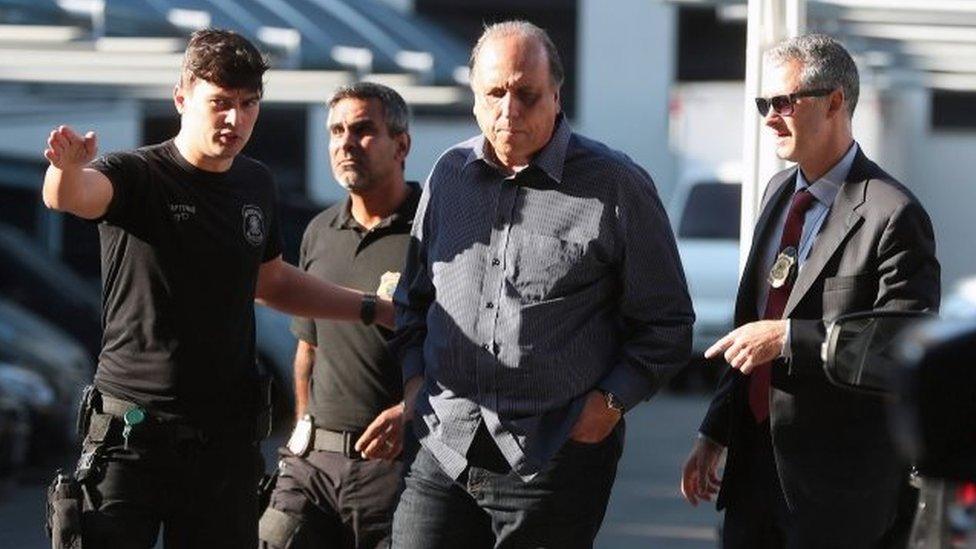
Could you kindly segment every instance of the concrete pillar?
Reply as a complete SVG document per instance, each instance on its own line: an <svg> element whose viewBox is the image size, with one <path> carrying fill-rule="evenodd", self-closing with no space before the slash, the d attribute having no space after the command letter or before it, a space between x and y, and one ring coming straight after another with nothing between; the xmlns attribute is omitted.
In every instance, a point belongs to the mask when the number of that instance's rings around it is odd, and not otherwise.
<svg viewBox="0 0 976 549"><path fill-rule="evenodd" d="M783 39L804 32L806 17L805 0L749 0L748 11L745 94L743 101L743 163L742 208L740 234L740 275L748 255L760 203L764 188L770 177L786 165L775 156L775 145L772 136L763 130L762 120L756 113L754 98L762 94L762 55L768 48Z"/></svg>
<svg viewBox="0 0 976 549"><path fill-rule="evenodd" d="M580 0L578 12L578 112L574 125L576 130L624 152L650 173L663 197L668 199L674 184L674 159L668 145L668 120L671 84L674 78L676 55L676 7L659 1L639 0Z"/></svg>

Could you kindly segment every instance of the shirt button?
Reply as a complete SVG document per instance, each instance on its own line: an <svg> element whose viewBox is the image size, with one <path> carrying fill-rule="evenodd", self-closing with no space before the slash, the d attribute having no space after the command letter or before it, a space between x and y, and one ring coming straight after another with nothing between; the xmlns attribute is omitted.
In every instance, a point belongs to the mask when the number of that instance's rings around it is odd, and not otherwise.
<svg viewBox="0 0 976 549"><path fill-rule="evenodd" d="M485 343L484 345L483 343L483 348L487 351L491 352L491 344L489 343Z"/></svg>
<svg viewBox="0 0 976 549"><path fill-rule="evenodd" d="M493 302L489 302L486 304L486 308L489 309L493 309L494 307L494 306Z"/></svg>
<svg viewBox="0 0 976 549"><path fill-rule="evenodd" d="M497 266L500 265L500 260L497 258L493 258L495 259L492 259L491 263L493 266Z"/></svg>

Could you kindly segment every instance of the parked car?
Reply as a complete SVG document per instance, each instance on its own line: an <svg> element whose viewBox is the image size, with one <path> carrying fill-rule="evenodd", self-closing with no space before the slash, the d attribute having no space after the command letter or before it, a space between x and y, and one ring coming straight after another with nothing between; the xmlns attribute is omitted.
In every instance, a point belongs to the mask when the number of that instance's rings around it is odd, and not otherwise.
<svg viewBox="0 0 976 549"><path fill-rule="evenodd" d="M701 179L678 187L670 214L696 317L693 333L693 361L672 382L672 389L712 389L720 372L720 361L704 361L703 353L712 344L732 329L738 278L741 185L714 179Z"/></svg>
<svg viewBox="0 0 976 549"><path fill-rule="evenodd" d="M98 287L79 276L68 266L50 254L27 235L14 227L0 223L0 296L27 309L60 328L83 346L89 357L96 358L100 349L102 331L100 294Z"/></svg>
<svg viewBox="0 0 976 549"><path fill-rule="evenodd" d="M7 389L6 385L0 380L0 499L2 499L5 491L14 484L20 471L27 462L27 452L31 435L31 425L29 408L17 395ZM0 369L5 365L0 362Z"/></svg>
<svg viewBox="0 0 976 549"><path fill-rule="evenodd" d="M30 455L37 456L47 449L60 447L76 440L75 419L77 407L83 387L90 382L93 372L92 362L85 350L74 340L59 328L16 304L0 298L0 362L12 364L0 372L0 377L7 388L16 387L30 410L34 427Z"/></svg>

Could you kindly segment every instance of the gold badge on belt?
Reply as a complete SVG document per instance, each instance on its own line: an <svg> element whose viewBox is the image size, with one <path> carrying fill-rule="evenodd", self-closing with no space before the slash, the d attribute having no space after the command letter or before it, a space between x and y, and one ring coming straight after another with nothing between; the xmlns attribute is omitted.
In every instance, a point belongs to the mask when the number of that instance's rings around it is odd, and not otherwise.
<svg viewBox="0 0 976 549"><path fill-rule="evenodd" d="M395 290L399 282L401 273L399 272L390 272L388 271L383 274L378 288L377 289L376 294L381 298L391 300Z"/></svg>
<svg viewBox="0 0 976 549"><path fill-rule="evenodd" d="M794 267L797 262L797 252L796 248L789 246L779 253L769 273L768 280L772 288L781 288L790 278L794 271Z"/></svg>

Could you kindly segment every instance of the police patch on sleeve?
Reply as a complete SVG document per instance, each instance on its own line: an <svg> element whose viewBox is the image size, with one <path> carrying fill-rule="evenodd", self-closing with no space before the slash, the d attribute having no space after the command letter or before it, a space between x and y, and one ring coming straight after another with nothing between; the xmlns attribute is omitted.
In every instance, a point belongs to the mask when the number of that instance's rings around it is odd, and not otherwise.
<svg viewBox="0 0 976 549"><path fill-rule="evenodd" d="M260 246L265 243L266 235L264 217L263 212L259 206L255 205L244 205L242 209L243 227L244 238L251 244L255 246Z"/></svg>

